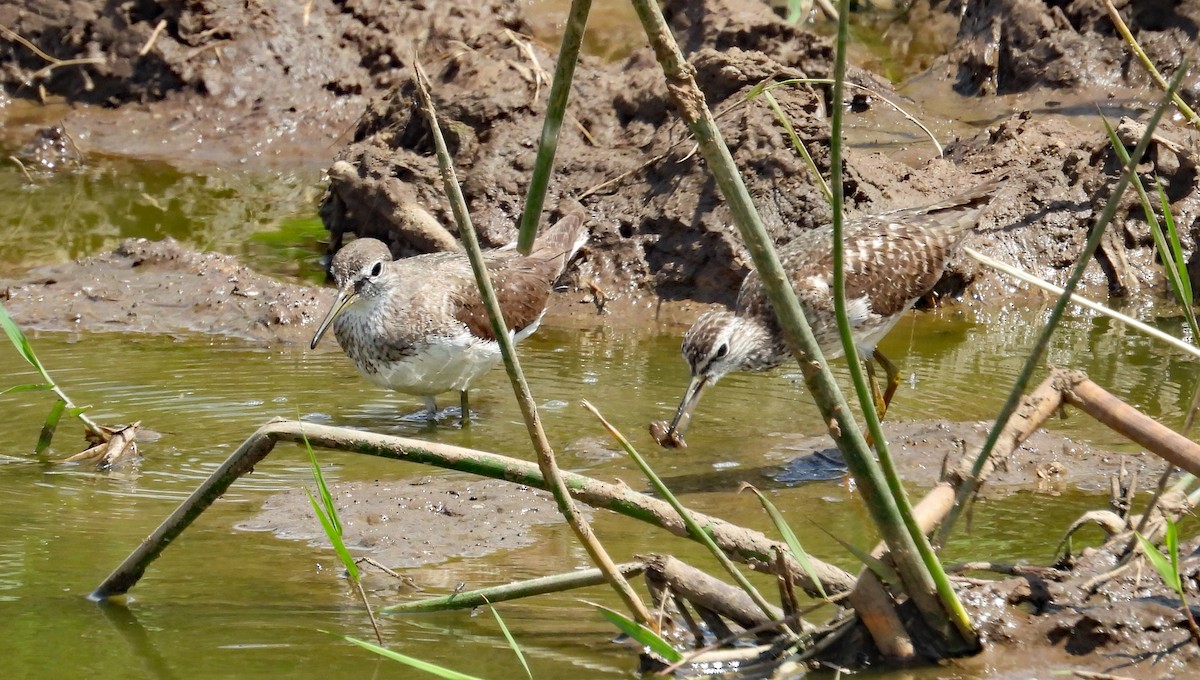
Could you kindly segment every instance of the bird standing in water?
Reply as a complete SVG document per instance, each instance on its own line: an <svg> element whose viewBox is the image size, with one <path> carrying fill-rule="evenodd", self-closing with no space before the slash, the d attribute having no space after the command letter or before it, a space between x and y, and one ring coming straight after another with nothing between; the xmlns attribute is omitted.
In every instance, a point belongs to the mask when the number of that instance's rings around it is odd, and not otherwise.
<svg viewBox="0 0 1200 680"><path fill-rule="evenodd" d="M461 423L469 424L468 390L472 382L502 358L467 256L460 252L439 252L393 261L387 245L373 238L360 238L340 249L329 267L338 290L337 298L314 335L310 347L314 350L331 324L339 344L365 378L376 385L425 398L428 420L437 418L436 395L450 391L460 391ZM522 256L513 249L488 250L483 255L506 324L515 343L532 334L540 323L555 282L588 237L582 215L572 213L538 236L530 255Z"/></svg>
<svg viewBox="0 0 1200 680"><path fill-rule="evenodd" d="M1001 182L992 182L931 205L849 220L843 230L846 304L851 330L860 360L865 361L882 419L901 378L895 366L875 346L917 300L931 291L967 232L972 229ZM689 385L671 423L653 422L650 430L662 447L686 447L682 435L704 390L732 371L762 372L779 366L793 358L758 273L752 271L742 283L734 310L711 311L702 315L685 335L681 352L692 373ZM823 355L831 359L843 354L833 303L832 226L823 226L804 233L780 248L777 252ZM873 361L880 363L887 375L887 386L881 399L874 381Z"/></svg>

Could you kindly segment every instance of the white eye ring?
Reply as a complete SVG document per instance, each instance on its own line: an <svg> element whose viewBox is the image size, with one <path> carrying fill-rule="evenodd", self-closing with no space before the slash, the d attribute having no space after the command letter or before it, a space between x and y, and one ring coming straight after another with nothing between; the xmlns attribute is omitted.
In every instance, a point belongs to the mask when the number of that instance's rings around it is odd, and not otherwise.
<svg viewBox="0 0 1200 680"><path fill-rule="evenodd" d="M722 358L728 354L729 348L727 343L723 343L717 350L714 356L718 359Z"/></svg>

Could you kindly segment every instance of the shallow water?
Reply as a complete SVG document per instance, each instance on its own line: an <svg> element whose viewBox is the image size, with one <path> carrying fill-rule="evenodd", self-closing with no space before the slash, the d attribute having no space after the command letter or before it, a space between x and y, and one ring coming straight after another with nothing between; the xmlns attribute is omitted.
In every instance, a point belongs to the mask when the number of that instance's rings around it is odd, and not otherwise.
<svg viewBox="0 0 1200 680"><path fill-rule="evenodd" d="M129 596L128 606L99 606L83 599L100 580L251 432L271 416L296 417L529 456L529 444L502 370L491 372L474 395L477 421L468 431L447 424L433 429L401 417L420 408L420 400L388 393L363 383L340 352L268 349L214 339L40 333L31 338L39 355L65 389L101 423L137 420L163 436L142 446L145 459L137 470L102 475L77 467L14 461L0 466L0 638L0 646L17 676L114 678L205 677L325 677L331 668L357 676L407 677L406 672L319 631L326 630L368 639L371 629L327 549L234 529L273 493L310 483L304 455L296 446L281 446L172 545ZM598 319L590 330L545 327L520 349L552 443L567 468L643 488L637 473L578 403L586 397L629 435L691 506L766 531L770 527L751 497L733 491L769 458L777 462L795 433L814 434L820 430L812 400L793 389L786 369L772 375L732 376L705 396L684 452L663 452L652 446L644 424L671 411L687 377L678 352L679 329L619 330ZM981 323L959 307L906 317L883 346L913 378L899 390L893 418L984 419L999 407L1038 317L1013 313L1003 322ZM1175 426L1196 374L1194 366L1128 333L1113 332L1096 319L1073 317L1051 355L1054 363L1079 365L1114 390ZM632 674L633 658L607 641L613 633L572 594L501 606L506 622L529 655L537 677L614 677ZM1045 562L1062 529L1083 510L1102 506L1105 499L1071 490L1061 497L1024 493L982 505L975 513L973 533L950 545L944 557ZM521 673L490 615L457 614L383 617L387 644L400 651L493 679ZM566 530L539 526L537 547L406 571L430 595L581 567L587 559ZM773 499L792 519L808 551L849 568L854 562L824 531L864 546L874 539L858 499L834 481L771 490ZM619 561L639 552L670 551L711 568L697 547L608 514L596 516L597 532ZM49 404L42 394L24 392L0 396L7 425L0 433L0 454L22 457L31 449ZM448 474L426 468L340 453L320 452L331 480L362 480ZM1055 427L1086 441L1112 445L1117 439L1077 414ZM80 427L65 420L55 441L55 457L74 452ZM6 384L32 382L36 377L5 350ZM372 598L380 604L415 595L374 579ZM586 599L612 601L604 589L590 589Z"/></svg>

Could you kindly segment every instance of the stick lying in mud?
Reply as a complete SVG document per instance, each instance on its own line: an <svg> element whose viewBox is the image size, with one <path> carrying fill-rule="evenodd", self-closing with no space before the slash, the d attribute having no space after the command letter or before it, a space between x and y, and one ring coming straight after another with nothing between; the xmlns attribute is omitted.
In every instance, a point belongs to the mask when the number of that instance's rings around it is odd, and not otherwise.
<svg viewBox="0 0 1200 680"><path fill-rule="evenodd" d="M432 465L546 490L547 485L537 464L478 450L348 429L279 419L261 426L101 583L90 597L95 601L124 594L140 580L150 563L241 476L252 470L281 441L299 443L306 437L312 446ZM564 472L563 478L573 498L592 507L607 509L657 526L680 536L689 537L686 527L674 510L664 501L637 492L624 485L604 483L579 474ZM760 570L770 570L774 546L782 545L763 534L693 511L692 515L726 552ZM855 586L853 576L839 568L811 558L813 570L829 595L846 592ZM786 564L794 582L812 595L818 593L814 583L797 561L790 557Z"/></svg>

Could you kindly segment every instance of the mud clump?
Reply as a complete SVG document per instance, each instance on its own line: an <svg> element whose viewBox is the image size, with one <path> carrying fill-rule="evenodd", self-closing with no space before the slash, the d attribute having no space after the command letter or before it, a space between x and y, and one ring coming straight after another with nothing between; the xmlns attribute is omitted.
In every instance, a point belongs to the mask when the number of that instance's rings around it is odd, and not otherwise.
<svg viewBox="0 0 1200 680"><path fill-rule="evenodd" d="M38 268L19 281L0 281L0 300L23 327L38 330L94 332L99 331L144 332L166 334L191 333L217 334L258 341L297 343L307 342L333 298L332 291L281 283L250 270L231 256L190 251L171 239L160 241L129 239L114 251L75 262Z"/></svg>

